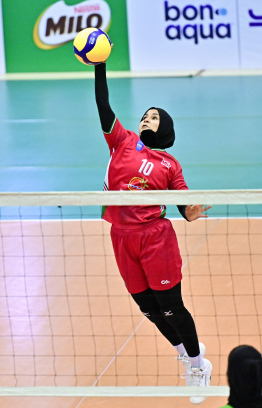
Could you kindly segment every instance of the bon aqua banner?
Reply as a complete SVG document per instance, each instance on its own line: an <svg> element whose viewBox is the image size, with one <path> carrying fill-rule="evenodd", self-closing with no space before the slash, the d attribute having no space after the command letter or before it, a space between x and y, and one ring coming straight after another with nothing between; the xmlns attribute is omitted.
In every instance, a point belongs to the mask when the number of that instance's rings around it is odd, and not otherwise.
<svg viewBox="0 0 262 408"><path fill-rule="evenodd" d="M114 44L114 51L110 56L107 65L109 70L129 70L129 57L126 8L126 0L87 0L83 1L67 0L52 1L48 0L28 0L24 2L18 2L14 0L2 0L3 24L4 33L6 68L6 73L29 72L52 72L85 71L94 69L80 63L75 57L73 51L73 41L78 32L87 27L95 27L106 31Z"/></svg>

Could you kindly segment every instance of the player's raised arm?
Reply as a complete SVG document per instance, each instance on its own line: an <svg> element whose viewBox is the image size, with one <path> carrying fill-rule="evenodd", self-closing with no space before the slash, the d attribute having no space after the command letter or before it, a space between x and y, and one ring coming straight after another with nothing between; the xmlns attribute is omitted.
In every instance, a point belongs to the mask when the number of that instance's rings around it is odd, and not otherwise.
<svg viewBox="0 0 262 408"><path fill-rule="evenodd" d="M113 46L107 34L102 30L97 28L89 27L79 32L74 39L73 47L76 58L85 65L95 65L95 88L96 98L102 129L105 133L109 133L115 120L115 116L109 104L109 97L106 76L106 67L105 63L111 52Z"/></svg>
<svg viewBox="0 0 262 408"><path fill-rule="evenodd" d="M104 133L110 133L115 120L115 115L109 103L109 95L106 77L106 63L102 63L95 66L95 91L96 101L98 109L102 129Z"/></svg>

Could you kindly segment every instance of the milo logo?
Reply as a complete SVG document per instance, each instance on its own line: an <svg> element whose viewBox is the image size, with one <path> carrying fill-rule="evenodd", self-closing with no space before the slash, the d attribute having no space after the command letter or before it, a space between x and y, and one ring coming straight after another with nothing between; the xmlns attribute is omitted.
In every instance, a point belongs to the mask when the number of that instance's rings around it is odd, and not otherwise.
<svg viewBox="0 0 262 408"><path fill-rule="evenodd" d="M73 40L78 32L88 27L93 27L102 29L103 31L107 31L110 25L111 19L111 11L106 1L102 0L87 0L72 6L66 5L63 0L62 0L55 3L42 12L42 13L37 20L33 32L33 38L35 43L39 48L47 50L55 48Z"/></svg>

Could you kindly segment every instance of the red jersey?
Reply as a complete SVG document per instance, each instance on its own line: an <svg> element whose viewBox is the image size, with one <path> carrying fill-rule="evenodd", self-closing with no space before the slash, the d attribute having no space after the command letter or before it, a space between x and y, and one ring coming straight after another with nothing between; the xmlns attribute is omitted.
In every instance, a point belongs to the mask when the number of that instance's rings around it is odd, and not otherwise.
<svg viewBox="0 0 262 408"><path fill-rule="evenodd" d="M108 144L110 151L110 160L107 168L104 185L104 190L112 190L116 191L121 190L131 191L148 190L186 190L188 189L183 176L181 167L177 160L164 150L147 148L140 139L137 134L131 131L124 129L117 118L110 134L104 133L105 138ZM110 206L104 207L102 217L107 221L120 228L136 228L143 223L148 223L160 218L166 217L166 209L165 205L157 206Z"/></svg>

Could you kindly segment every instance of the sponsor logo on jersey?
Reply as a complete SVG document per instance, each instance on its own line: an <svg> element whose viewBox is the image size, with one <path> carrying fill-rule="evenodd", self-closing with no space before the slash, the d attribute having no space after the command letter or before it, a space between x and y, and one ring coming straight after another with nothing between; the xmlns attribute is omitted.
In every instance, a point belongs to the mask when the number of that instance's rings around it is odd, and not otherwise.
<svg viewBox="0 0 262 408"><path fill-rule="evenodd" d="M125 186L127 186L129 190L134 191L147 189L145 188L150 186L147 185L148 180L144 180L144 178L136 177L135 177L130 180L130 182Z"/></svg>
<svg viewBox="0 0 262 408"><path fill-rule="evenodd" d="M52 49L60 46L72 40L76 37L77 33L88 27L100 28L104 31L107 31L110 25L111 19L111 11L107 2L103 0L86 0L71 6L67 5L63 0L60 0L45 9L38 18L35 24L33 32L33 38L37 47L46 50Z"/></svg>
<svg viewBox="0 0 262 408"><path fill-rule="evenodd" d="M144 145L144 144L140 139L137 143L136 148L137 151L141 151L143 149Z"/></svg>
<svg viewBox="0 0 262 408"><path fill-rule="evenodd" d="M173 315L172 311L171 310L167 312L164 312L165 316L169 316Z"/></svg>
<svg viewBox="0 0 262 408"><path fill-rule="evenodd" d="M161 164L165 166L169 169L171 168L171 166L170 162L169 162L163 158Z"/></svg>

